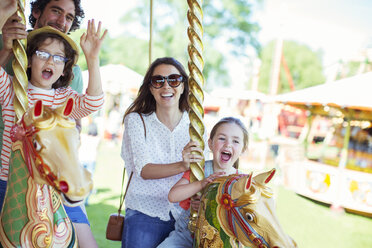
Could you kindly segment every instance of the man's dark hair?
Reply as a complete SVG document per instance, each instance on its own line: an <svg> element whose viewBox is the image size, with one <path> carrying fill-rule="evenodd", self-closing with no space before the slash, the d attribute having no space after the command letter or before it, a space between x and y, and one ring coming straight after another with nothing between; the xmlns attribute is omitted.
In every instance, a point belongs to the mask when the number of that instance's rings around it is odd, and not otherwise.
<svg viewBox="0 0 372 248"><path fill-rule="evenodd" d="M80 25L82 20L85 16L84 12L81 6L81 0L71 0L74 2L75 8L75 17L73 22L69 31L73 31L80 28ZM47 4L53 0L36 0L32 2L31 3L31 13L29 17L29 21L33 29L36 22L36 18L34 17L32 13L37 10L41 12L41 14L42 14Z"/></svg>

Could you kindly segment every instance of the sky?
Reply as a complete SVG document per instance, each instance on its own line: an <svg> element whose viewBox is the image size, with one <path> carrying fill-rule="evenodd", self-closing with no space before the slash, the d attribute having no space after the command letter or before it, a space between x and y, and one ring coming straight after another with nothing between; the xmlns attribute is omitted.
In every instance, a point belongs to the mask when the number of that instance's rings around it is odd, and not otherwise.
<svg viewBox="0 0 372 248"><path fill-rule="evenodd" d="M270 41L279 38L286 40L293 40L306 45L315 51L320 50L324 52L323 64L326 68L331 67L341 60L347 60L351 58L355 58L367 46L372 47L372 0L263 0L263 4L254 11L255 18L261 27L259 35L259 40L263 46ZM102 21L104 27L108 29L111 37L117 36L125 32L129 28L123 24L120 24L120 19L123 15L137 4L139 0L133 1L111 0L102 1L108 4L103 5L101 0L82 0L82 5L85 12L85 18L81 27L85 27L88 20L93 18ZM252 60L242 64L241 61L231 61L232 75L241 74L238 78L245 82L250 74L246 72L241 68L246 68L247 64L252 64ZM26 0L26 14L28 17L29 9L29 0ZM141 34L140 37L148 37L148 34ZM153 0L155 8L157 0ZM237 85L241 85L238 81Z"/></svg>
<svg viewBox="0 0 372 248"><path fill-rule="evenodd" d="M307 45L315 51L321 49L324 53L324 66L329 66L341 59L346 60L354 57L364 48L368 45L372 48L372 1L368 0L267 0L264 5L263 10L258 13L258 19L262 29L259 37L262 43L264 43L276 37L281 37L285 40L294 40Z"/></svg>
<svg viewBox="0 0 372 248"><path fill-rule="evenodd" d="M341 59L346 59L357 56L358 52L368 45L372 46L372 0L264 0L263 6L257 10L256 15L257 20L261 26L261 31L259 35L259 39L263 45L271 40L281 37L284 39L294 40L307 45L315 51L321 49L324 53L324 65L329 66ZM83 5L86 15L85 21L92 18L102 19L104 25L108 28L112 36L119 35L125 30L125 25L119 25L119 21L121 16L139 1L125 1L125 5L121 0L110 0L110 5L105 7L105 13L111 14L103 14L100 0L83 0Z"/></svg>

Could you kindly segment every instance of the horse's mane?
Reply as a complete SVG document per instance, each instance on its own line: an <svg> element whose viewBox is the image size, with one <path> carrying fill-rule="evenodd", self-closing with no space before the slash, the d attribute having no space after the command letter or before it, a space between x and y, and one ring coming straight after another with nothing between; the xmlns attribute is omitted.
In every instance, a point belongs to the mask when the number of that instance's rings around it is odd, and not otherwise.
<svg viewBox="0 0 372 248"><path fill-rule="evenodd" d="M39 129L46 130L51 129L58 125L64 128L72 128L75 126L75 122L69 119L62 116L58 111L47 108L44 108L44 113L42 117L35 120L34 121L34 126Z"/></svg>

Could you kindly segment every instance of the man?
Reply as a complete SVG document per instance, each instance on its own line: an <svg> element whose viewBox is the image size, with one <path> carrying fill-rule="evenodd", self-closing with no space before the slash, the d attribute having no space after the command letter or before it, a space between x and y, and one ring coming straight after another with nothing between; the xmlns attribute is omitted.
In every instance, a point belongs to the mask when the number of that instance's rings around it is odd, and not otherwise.
<svg viewBox="0 0 372 248"><path fill-rule="evenodd" d="M80 0L36 0L31 3L31 13L29 19L31 26L36 29L48 25L53 27L65 33L79 29L81 21L84 17L84 13L80 5ZM11 61L13 56L12 47L14 39L23 39L27 37L28 32L24 30L27 28L21 22L20 24L21 19L16 13L10 17L2 29L3 37L3 44L0 44L0 64L6 69L9 74L13 75L11 65ZM71 87L81 94L83 85L82 82L81 71L79 67L75 65L74 70L74 79L71 83Z"/></svg>
<svg viewBox="0 0 372 248"><path fill-rule="evenodd" d="M80 0L34 0L31 4L31 12L29 19L31 26L35 29L43 27L47 25L51 26L65 33L79 29L82 18L84 18L84 12L81 7ZM13 56L12 47L14 39L23 39L27 37L26 26L20 23L21 19L17 14L13 14L6 22L2 30L2 44L0 44L0 63L6 70L9 74L13 74L11 63ZM88 220L80 207L72 208L65 207L67 213L72 221L75 225L78 236L79 243L79 247L98 247L89 226ZM73 68L74 78L70 85L73 89L80 93L82 92L83 85L80 67L76 66ZM0 212L1 209L6 188L6 181L0 180ZM0 115L0 132L1 138L4 128L4 124ZM76 126L80 126L78 122Z"/></svg>

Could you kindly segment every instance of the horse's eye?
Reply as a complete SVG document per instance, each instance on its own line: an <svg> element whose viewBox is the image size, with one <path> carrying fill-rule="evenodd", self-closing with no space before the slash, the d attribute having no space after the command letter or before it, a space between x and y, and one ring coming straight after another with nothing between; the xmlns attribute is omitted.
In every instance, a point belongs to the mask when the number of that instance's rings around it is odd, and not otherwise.
<svg viewBox="0 0 372 248"><path fill-rule="evenodd" d="M33 144L36 150L36 151L40 151L42 147L41 146L37 141L38 140L33 140Z"/></svg>
<svg viewBox="0 0 372 248"><path fill-rule="evenodd" d="M247 214L246 212L246 217L249 222L253 222L254 220L254 215L253 214L248 212Z"/></svg>

